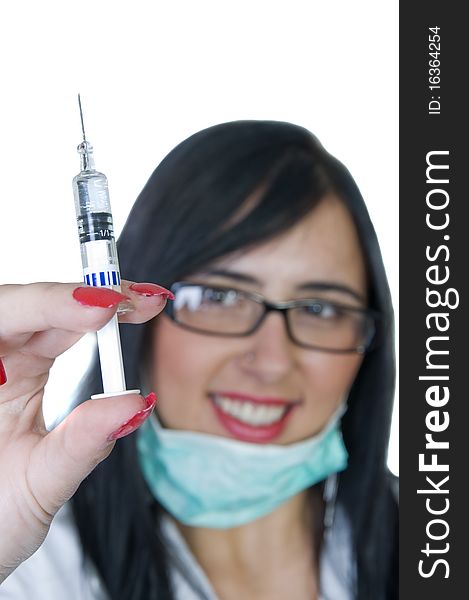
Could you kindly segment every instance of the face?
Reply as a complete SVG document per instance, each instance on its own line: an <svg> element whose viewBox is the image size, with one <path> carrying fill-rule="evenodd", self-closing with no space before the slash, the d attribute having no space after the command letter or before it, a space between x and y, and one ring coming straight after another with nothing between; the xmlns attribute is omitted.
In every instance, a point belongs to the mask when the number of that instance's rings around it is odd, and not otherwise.
<svg viewBox="0 0 469 600"><path fill-rule="evenodd" d="M155 320L151 353L151 383L159 398L157 413L165 427L208 433L258 443L288 444L307 438L320 431L347 396L362 361L362 355L323 352L298 346L288 338L283 315L270 311L257 331L245 337L216 337L185 330L164 315ZM366 276L363 258L354 224L343 203L333 196L328 196L306 217L294 227L274 239L247 251L227 256L213 263L206 270L185 279L195 282L257 292L273 303L303 298L323 299L361 308L366 308ZM326 290L311 292L311 285L326 282L332 285Z"/></svg>

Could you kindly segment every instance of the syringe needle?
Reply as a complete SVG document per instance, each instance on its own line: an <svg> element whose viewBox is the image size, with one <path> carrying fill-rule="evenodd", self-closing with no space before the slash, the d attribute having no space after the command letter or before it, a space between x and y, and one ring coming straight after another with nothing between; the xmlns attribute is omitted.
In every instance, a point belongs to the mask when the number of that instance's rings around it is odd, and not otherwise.
<svg viewBox="0 0 469 600"><path fill-rule="evenodd" d="M80 94L78 92L78 99L80 114L82 129L83 137L83 141L87 142L86 141L85 131L84 127L83 114L82 110Z"/></svg>

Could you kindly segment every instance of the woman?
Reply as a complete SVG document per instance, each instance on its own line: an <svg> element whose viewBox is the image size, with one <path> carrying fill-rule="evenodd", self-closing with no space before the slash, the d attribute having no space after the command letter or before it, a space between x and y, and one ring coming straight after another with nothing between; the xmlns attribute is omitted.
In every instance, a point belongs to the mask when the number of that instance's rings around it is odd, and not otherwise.
<svg viewBox="0 0 469 600"><path fill-rule="evenodd" d="M138 433L122 439L109 457L80 486L72 501L73 517L88 566L84 575L94 569L101 583L94 596L124 599L185 598L334 598L386 599L397 597L397 509L386 464L394 381L392 306L378 244L360 193L346 169L323 149L308 131L286 123L245 121L219 125L196 134L174 149L155 171L134 206L119 241L121 272L133 281L157 281L175 294L164 315L144 326L121 328L128 386L158 391L158 417L149 418ZM49 436L55 443L61 431L73 430L73 420L86 414L95 439L74 439L74 466L53 466L68 479L64 491L43 483L44 473L28 476L28 488L46 516L39 537L60 505L73 494L76 485L111 448L102 444L104 426L96 426L98 409L105 415L107 429L119 410L105 399L99 407L85 401ZM124 288L137 307L128 319L141 323L162 309L153 286ZM77 396L81 399L99 391L99 371L97 363ZM137 397L119 401L120 417L139 406ZM152 395L137 419L140 423L151 410ZM134 421L116 430L119 437L135 427ZM30 405L40 402L42 380ZM76 331L88 330L103 323L83 324ZM11 586L25 564L4 583ZM11 378L7 351L0 349ZM101 441L100 453L88 449ZM66 327L65 308L63 318L55 327ZM18 553L29 554L17 540ZM69 515L66 527L76 533ZM69 334L63 347L77 339ZM20 560L7 557L13 567Z"/></svg>

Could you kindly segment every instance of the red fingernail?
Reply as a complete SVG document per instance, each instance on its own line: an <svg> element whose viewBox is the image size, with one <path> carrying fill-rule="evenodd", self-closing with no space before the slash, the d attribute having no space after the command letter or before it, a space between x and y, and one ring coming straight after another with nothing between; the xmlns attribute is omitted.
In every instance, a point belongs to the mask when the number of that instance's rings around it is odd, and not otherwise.
<svg viewBox="0 0 469 600"><path fill-rule="evenodd" d="M166 299L174 300L175 296L171 291L161 286L151 283L134 283L129 286L129 289L138 294L149 297L152 296L161 296Z"/></svg>
<svg viewBox="0 0 469 600"><path fill-rule="evenodd" d="M135 431L150 415L157 401L156 395L152 392L145 397L146 404L146 408L138 412L108 437L108 441L113 441L123 437Z"/></svg>
<svg viewBox="0 0 469 600"><path fill-rule="evenodd" d="M3 363L0 357L0 385L6 384L7 378Z"/></svg>
<svg viewBox="0 0 469 600"><path fill-rule="evenodd" d="M78 287L73 292L73 296L77 302L84 306L108 308L112 308L116 306L124 300L129 300L128 297L112 289L101 287L96 287L88 286L86 287Z"/></svg>

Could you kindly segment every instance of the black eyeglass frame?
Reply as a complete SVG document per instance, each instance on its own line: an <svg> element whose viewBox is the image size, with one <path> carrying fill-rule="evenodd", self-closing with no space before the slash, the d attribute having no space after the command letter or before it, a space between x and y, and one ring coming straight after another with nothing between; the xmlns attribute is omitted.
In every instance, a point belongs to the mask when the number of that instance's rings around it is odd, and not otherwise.
<svg viewBox="0 0 469 600"><path fill-rule="evenodd" d="M259 293L240 290L232 286L214 285L192 282L179 281L172 284L169 288L175 295L180 287L201 287L205 289L210 289L226 291L234 291L263 306L264 310L254 325L248 331L241 333L224 333L202 329L180 322L175 315L173 302L168 302L164 311L172 321L182 328L199 333L219 337L245 337L255 332L261 325L269 312L279 312L284 318L287 333L290 340L300 347L332 353L346 354L353 353L363 354L371 349L374 345L377 335L378 326L381 320L381 316L379 312L372 309L355 307L323 299L301 299L274 303L267 300ZM371 319L371 329L365 343L355 348L337 350L306 344L296 339L291 330L288 315L290 309L310 306L315 303L323 304L327 303L344 310L362 315Z"/></svg>

